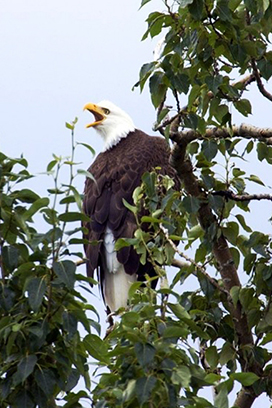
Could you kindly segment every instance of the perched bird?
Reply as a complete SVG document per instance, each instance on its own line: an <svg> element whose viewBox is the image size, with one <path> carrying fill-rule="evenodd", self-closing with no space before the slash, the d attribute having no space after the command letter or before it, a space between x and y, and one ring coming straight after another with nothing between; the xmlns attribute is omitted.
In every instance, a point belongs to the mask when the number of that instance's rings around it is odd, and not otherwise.
<svg viewBox="0 0 272 408"><path fill-rule="evenodd" d="M90 111L94 116L95 121L85 126L88 128L93 127L104 140L104 151L99 154L88 170L93 176L95 181L88 177L85 183L83 209L85 213L90 217L90 221L84 224L88 231L86 238L96 243L84 245L87 259L87 275L93 277L96 269L100 283L102 295L107 308L108 313L116 311L121 307L126 307L130 285L137 280L144 281L147 273L150 277L157 276L150 262L143 266L139 261L139 256L131 245L115 252L115 242L120 238L132 238L137 227L133 213L125 207L123 199L133 205L132 195L135 188L140 185L143 172L152 171L157 165L161 168L160 173L176 179L176 173L169 163L170 150L165 140L161 137L149 136L140 130L136 129L132 120L129 115L109 101L103 101L97 104L87 103L83 109ZM156 287L156 279L154 283Z"/></svg>

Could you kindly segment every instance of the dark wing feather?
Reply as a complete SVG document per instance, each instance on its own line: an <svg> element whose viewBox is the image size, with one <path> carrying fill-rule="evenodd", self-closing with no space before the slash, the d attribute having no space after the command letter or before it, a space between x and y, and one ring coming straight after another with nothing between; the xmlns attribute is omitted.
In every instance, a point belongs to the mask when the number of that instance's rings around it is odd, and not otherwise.
<svg viewBox="0 0 272 408"><path fill-rule="evenodd" d="M116 240L121 237L132 238L136 229L136 225L133 214L123 205L123 198L132 205L132 195L135 188L140 185L142 173L151 170L160 165L162 174L167 174L175 179L178 188L179 183L174 169L170 166L169 161L170 150L164 139L159 137L151 137L140 131L136 130L123 139L115 146L109 150L100 154L89 168L94 177L96 182L89 178L86 179L84 195L84 211L90 218L90 222L85 224L88 230L86 237L89 241L98 241L98 245L86 245L85 250L88 261L88 275L92 277L95 269L100 268L100 273L103 273L102 257L103 247L102 243L107 224L112 231ZM150 276L156 276L151 264L143 265L139 264L139 257L131 246L120 250L117 255L118 260L124 265L125 271L129 274L139 273L139 280L143 280L146 273Z"/></svg>

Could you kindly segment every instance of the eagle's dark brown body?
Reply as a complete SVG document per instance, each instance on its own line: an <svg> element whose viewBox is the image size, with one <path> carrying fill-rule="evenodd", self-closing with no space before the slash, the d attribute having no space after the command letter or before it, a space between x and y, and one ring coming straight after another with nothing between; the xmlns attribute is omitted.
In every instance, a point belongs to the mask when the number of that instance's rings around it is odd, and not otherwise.
<svg viewBox="0 0 272 408"><path fill-rule="evenodd" d="M136 229L136 223L133 213L124 206L123 199L132 204L132 195L135 188L140 185L142 176L144 172L153 170L157 165L161 168L160 172L173 178L177 179L176 173L169 163L170 150L165 140L160 137L149 136L139 130L132 131L115 146L98 155L94 163L90 166L89 171L94 177L96 182L87 177L84 194L84 211L90 218L90 222L85 225L88 229L88 234L86 238L90 241L98 241L98 245L86 245L85 250L88 261L87 266L88 276L93 277L95 268L99 271L99 278L103 292L103 283L106 265L104 260L105 250L103 242L107 228L112 231L115 241L121 237L132 238ZM139 257L132 247L126 247L117 252L117 259L124 267L125 272L130 275L137 274L137 280L143 280L146 273L150 276L156 275L150 263L142 266L139 261Z"/></svg>

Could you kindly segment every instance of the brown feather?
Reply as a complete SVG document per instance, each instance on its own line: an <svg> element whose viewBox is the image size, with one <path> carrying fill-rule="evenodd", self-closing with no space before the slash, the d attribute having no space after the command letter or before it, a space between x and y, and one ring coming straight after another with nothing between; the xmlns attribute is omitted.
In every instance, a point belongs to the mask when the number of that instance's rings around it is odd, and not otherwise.
<svg viewBox="0 0 272 408"><path fill-rule="evenodd" d="M132 194L136 187L140 185L143 173L151 170L160 165L162 174L167 174L176 180L176 185L179 185L176 173L169 163L170 150L164 138L149 136L139 130L131 132L115 146L108 150L99 154L88 170L94 176L96 183L90 178L86 179L84 194L84 211L90 218L90 222L85 225L89 231L86 238L91 241L97 240L101 243L97 245L86 245L85 250L88 261L87 274L93 278L95 268L100 270L100 280L103 281L103 271L105 267L102 260L103 256L103 238L107 226L112 230L115 240L121 237L132 238L137 227L132 213L123 205L123 198L132 205ZM155 272L151 264L141 265L139 261L139 257L132 247L127 247L120 250L117 255L118 261L124 265L125 272L131 275L136 273L139 280L144 280L144 275L155 276Z"/></svg>

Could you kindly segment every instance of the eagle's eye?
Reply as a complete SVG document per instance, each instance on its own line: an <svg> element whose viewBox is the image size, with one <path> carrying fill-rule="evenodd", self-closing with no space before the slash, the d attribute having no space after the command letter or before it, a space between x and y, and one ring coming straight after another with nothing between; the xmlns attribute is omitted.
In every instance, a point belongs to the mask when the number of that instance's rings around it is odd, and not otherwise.
<svg viewBox="0 0 272 408"><path fill-rule="evenodd" d="M105 114L108 115L110 114L110 110L106 108L102 108Z"/></svg>

